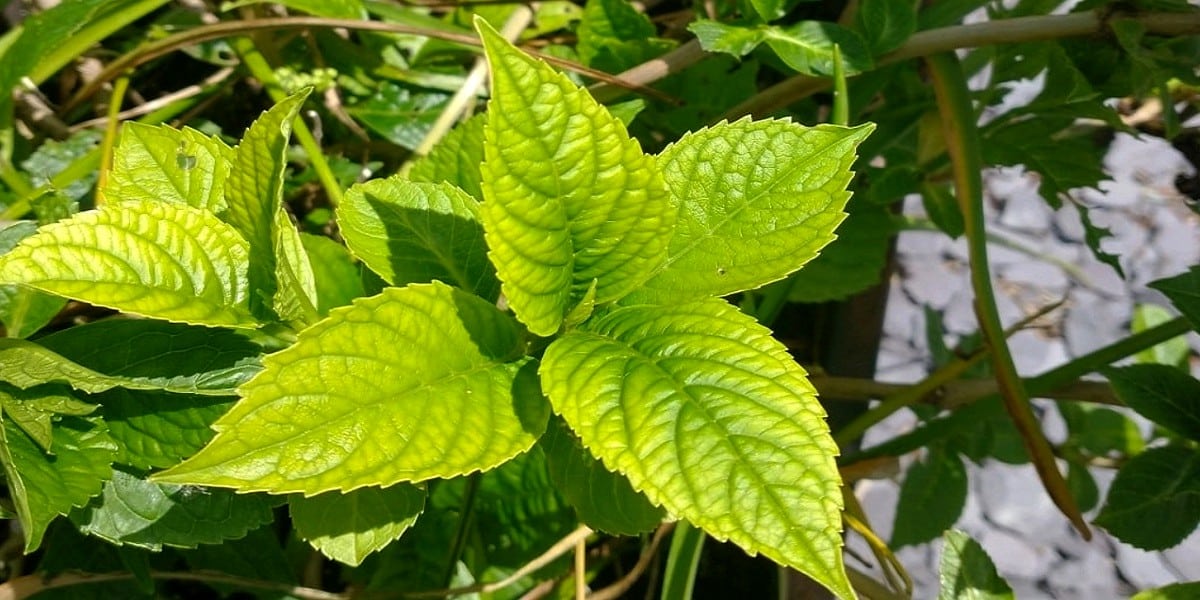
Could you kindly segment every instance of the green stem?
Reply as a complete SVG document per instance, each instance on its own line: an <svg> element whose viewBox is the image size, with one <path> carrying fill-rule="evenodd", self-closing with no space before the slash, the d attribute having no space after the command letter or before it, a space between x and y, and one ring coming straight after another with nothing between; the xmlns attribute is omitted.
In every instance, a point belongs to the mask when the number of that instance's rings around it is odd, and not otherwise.
<svg viewBox="0 0 1200 600"><path fill-rule="evenodd" d="M167 3L166 0L144 0L127 6L120 10L108 13L104 13L93 19L84 27L61 40L50 53L40 59L28 75L33 82L39 85L56 72L85 52L94 44L129 25L154 10Z"/></svg>
<svg viewBox="0 0 1200 600"><path fill-rule="evenodd" d="M661 596L661 600L688 600L692 598L700 558L706 536L704 532L684 521L679 521L674 530L666 564Z"/></svg>
<svg viewBox="0 0 1200 600"><path fill-rule="evenodd" d="M991 351L992 364L1005 407L1020 435L1033 464L1049 495L1085 539L1090 539L1090 531L1057 465L1053 449L1046 439L1031 406L1028 394L1009 351L996 305L988 262L981 173L984 167L975 114L969 95L970 91L957 56L951 52L928 56L927 61L942 120L942 127L953 169L957 199L964 218L976 315L984 340Z"/></svg>
<svg viewBox="0 0 1200 600"><path fill-rule="evenodd" d="M460 519L451 548L443 578L443 587L449 588L457 571L457 566L466 544L466 540L470 530L477 496L480 485L482 474L476 471L468 477L460 511Z"/></svg>
<svg viewBox="0 0 1200 600"><path fill-rule="evenodd" d="M303 148L325 191L330 204L335 207L342 201L341 186L325 158L319 144L305 122L302 116L298 115L294 121L293 131L297 140ZM270 97L277 103L283 100L289 95L279 84L270 65L255 43L253 39L243 36L231 39L231 45L251 74L263 84Z"/></svg>
<svg viewBox="0 0 1200 600"><path fill-rule="evenodd" d="M129 77L124 76L117 79L114 85L108 109L107 120L104 137L100 146L101 158L96 189L95 202L96 206L101 206L105 202L104 191L106 187L107 176L113 160L113 153L120 124L118 115L121 111L123 100L130 83Z"/></svg>
<svg viewBox="0 0 1200 600"><path fill-rule="evenodd" d="M849 100L845 70L839 44L835 44L833 50L833 71L834 91L831 123L836 125L847 126L849 122Z"/></svg>

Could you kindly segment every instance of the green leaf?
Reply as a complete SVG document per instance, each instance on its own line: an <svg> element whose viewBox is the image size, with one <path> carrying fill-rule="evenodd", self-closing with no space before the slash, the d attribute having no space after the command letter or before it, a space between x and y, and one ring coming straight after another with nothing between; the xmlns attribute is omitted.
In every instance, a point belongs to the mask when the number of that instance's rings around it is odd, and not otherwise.
<svg viewBox="0 0 1200 600"><path fill-rule="evenodd" d="M890 546L894 548L924 543L934 539L941 535L957 521L965 506L968 489L968 479L966 469L961 458L954 452L935 447L928 454L925 459L910 466L901 487Z"/></svg>
<svg viewBox="0 0 1200 600"><path fill-rule="evenodd" d="M242 400L213 426L219 433L209 445L187 461L156 476L158 481L237 488L243 491L300 492L306 495L459 475L493 468L531 447L544 429L549 410L537 388L530 360L524 356L525 337L517 324L488 302L437 282L385 289L383 293L332 311L328 318L301 332L295 345L264 359L265 370L240 389Z"/></svg>
<svg viewBox="0 0 1200 600"><path fill-rule="evenodd" d="M402 285L440 280L489 299L498 298L499 284L492 266L488 261L483 228L479 220L479 203L448 183L417 183L397 177L352 185L337 209L337 219L340 231L352 253L391 285Z"/></svg>
<svg viewBox="0 0 1200 600"><path fill-rule="evenodd" d="M1117 474L1109 491L1105 504L1094 522L1122 541L1141 549L1154 551L1167 549L1181 542L1200 524L1200 452L1186 447L1167 446L1150 449L1128 461Z"/></svg>
<svg viewBox="0 0 1200 600"><path fill-rule="evenodd" d="M548 428L540 443L546 455L551 477L558 489L574 507L581 521L591 527L611 534L635 536L653 529L661 523L666 515L665 511L634 490L627 479L606 469L603 464L586 451L581 443L560 420L555 420Z"/></svg>
<svg viewBox="0 0 1200 600"><path fill-rule="evenodd" d="M482 213L487 242L508 303L522 322L536 335L551 335L558 330L566 313L581 299L595 279L597 305L614 301L638 288L661 263L673 227L669 193L653 157L644 155L637 141L629 137L623 125L581 89L543 63L524 55L480 20L478 25L493 74L482 176L485 200Z"/></svg>
<svg viewBox="0 0 1200 600"><path fill-rule="evenodd" d="M174 394L162 392L114 389L90 397L103 406L103 412L110 436L119 444L115 461L140 469L164 468L176 465L205 446L213 437L212 424L232 407L236 397L210 397Z"/></svg>
<svg viewBox="0 0 1200 600"><path fill-rule="evenodd" d="M417 92L390 82L383 82L371 97L354 105L347 107L346 111L373 131L394 144L413 151L419 146L450 99L450 94L439 92Z"/></svg>
<svg viewBox="0 0 1200 600"><path fill-rule="evenodd" d="M749 0L750 5L761 19L763 22L769 22L784 16L790 7L797 0Z"/></svg>
<svg viewBox="0 0 1200 600"><path fill-rule="evenodd" d="M1095 225L1091 219L1089 209L1081 204L1076 204L1081 223L1084 228L1085 242L1095 258L1113 268L1120 277L1124 278L1125 274L1120 264L1119 257L1103 250L1102 245L1104 239L1113 237L1112 231L1107 228Z"/></svg>
<svg viewBox="0 0 1200 600"><path fill-rule="evenodd" d="M484 128L488 118L486 114L478 114L455 127L433 148L429 154L414 161L407 175L412 181L434 183L447 182L456 186L478 201L482 201L480 166L484 159Z"/></svg>
<svg viewBox="0 0 1200 600"><path fill-rule="evenodd" d="M812 76L832 76L834 71L833 52L835 45L840 48L845 75L849 76L871 70L874 64L865 42L854 32L831 22L821 21L802 21L786 28L769 27L764 30L765 41L785 64L799 73Z"/></svg>
<svg viewBox="0 0 1200 600"><path fill-rule="evenodd" d="M871 132L871 124L850 129L828 125L807 127L784 120L752 121L745 119L690 133L663 151L659 161L678 209L678 221L668 249L665 267L626 302L648 301L666 303L753 289L784 277L803 266L834 238L833 231L846 215L842 212L850 195L845 189L850 180L855 146Z"/></svg>
<svg viewBox="0 0 1200 600"><path fill-rule="evenodd" d="M400 537L416 520L423 510L426 494L423 488L406 484L399 484L383 489L372 487L358 489L347 493L328 492L312 497L291 496L288 501L291 518L298 535L327 557L352 566L358 566L366 556L381 549Z"/></svg>
<svg viewBox="0 0 1200 600"><path fill-rule="evenodd" d="M1165 294L1174 306L1191 324L1194 329L1200 331L1200 266L1193 266L1187 272L1174 277L1158 280L1150 283L1149 287L1156 289Z"/></svg>
<svg viewBox="0 0 1200 600"><path fill-rule="evenodd" d="M37 343L87 369L145 384L145 388L205 395L231 395L234 388L243 383L260 370L257 358L262 349L237 331L212 329L148 320L113 318L74 327L40 338Z"/></svg>
<svg viewBox="0 0 1200 600"><path fill-rule="evenodd" d="M241 538L224 542L220 544L202 545L195 549L177 552L186 559L188 567L194 571L216 572L258 580L296 584L294 573L275 531L270 527L261 527L251 531ZM275 600L288 598L280 594L262 594L258 596L264 600ZM233 595L231 590L226 596Z"/></svg>
<svg viewBox="0 0 1200 600"><path fill-rule="evenodd" d="M315 280L318 312L326 317L331 309L348 305L356 298L366 295L360 275L359 267L345 247L327 237L301 233L300 240L309 258Z"/></svg>
<svg viewBox="0 0 1200 600"><path fill-rule="evenodd" d="M1099 504L1099 491L1096 481L1086 466L1075 463L1068 463L1067 468L1066 482L1071 495L1077 502L1081 512L1089 512Z"/></svg>
<svg viewBox="0 0 1200 600"><path fill-rule="evenodd" d="M709 52L721 52L737 57L745 56L751 52L766 39L766 29L761 27L745 27L727 24L716 21L704 19L697 19L688 25L688 30L695 34L703 49Z"/></svg>
<svg viewBox="0 0 1200 600"><path fill-rule="evenodd" d="M1185 365L1190 352L1190 347L1185 336L1181 335L1151 347L1136 354L1135 359L1140 363L1179 366ZM1137 334L1170 321L1176 316L1165 308L1152 304L1139 304L1135 306L1131 326L1131 333Z"/></svg>
<svg viewBox="0 0 1200 600"><path fill-rule="evenodd" d="M130 121L123 126L120 140L113 154L113 163L103 192L108 201L148 200L181 204L220 213L225 210L224 185L230 169L229 161L234 152L216 136L208 136L191 128L175 129L165 125L152 126Z"/></svg>
<svg viewBox="0 0 1200 600"><path fill-rule="evenodd" d="M292 222L286 210L281 207L276 214L276 219L274 227L275 276L278 288L273 299L273 311L283 320L301 327L309 325L320 318L317 308L318 303L316 285L313 269L302 243L299 232Z"/></svg>
<svg viewBox="0 0 1200 600"><path fill-rule="evenodd" d="M841 482L833 460L837 453L813 387L785 348L765 328L721 299L709 299L688 303L617 308L563 335L548 347L541 370L542 385L555 408L591 452L609 469L619 472L654 503L701 528L717 539L732 541L752 554L759 553L807 574L842 598L854 597L841 564Z"/></svg>
<svg viewBox="0 0 1200 600"><path fill-rule="evenodd" d="M366 10L361 0L270 0L272 3L276 3L291 9L317 16L348 19L362 19L366 17ZM221 6L222 13L239 7L262 3L269 0L239 0L231 2L224 2Z"/></svg>
<svg viewBox="0 0 1200 600"><path fill-rule="evenodd" d="M965 533L956 529L945 532L939 579L940 583L939 600L1013 600L1015 596L1007 582L1001 578L986 551Z"/></svg>
<svg viewBox="0 0 1200 600"><path fill-rule="evenodd" d="M1146 444L1136 423L1125 414L1111 409L1092 406L1070 406L1063 411L1065 418L1069 410L1079 416L1068 417L1069 431L1069 441L1095 456L1131 456L1141 452Z"/></svg>
<svg viewBox="0 0 1200 600"><path fill-rule="evenodd" d="M0 257L0 280L24 284L37 289L134 314L173 321L213 326L252 327L256 324L248 312L247 263L250 249L237 232L205 210L185 206L143 201L104 205L104 207L41 228L37 234L22 241L13 251Z"/></svg>
<svg viewBox="0 0 1200 600"><path fill-rule="evenodd" d="M901 46L917 30L917 12L913 3L893 0L863 0L859 3L855 18L857 28L862 34L875 57L891 51Z"/></svg>
<svg viewBox="0 0 1200 600"><path fill-rule="evenodd" d="M1200 582L1187 582L1185 583L1177 583L1153 589L1144 590L1132 596L1130 600L1193 600L1200 596Z"/></svg>
<svg viewBox="0 0 1200 600"><path fill-rule="evenodd" d="M44 327L66 305L66 299L30 288L11 284L2 284L0 288L0 321L5 329L4 333L7 337L26 338ZM5 225L0 225L0 255L9 252L22 240L37 232L37 223L30 221L18 221Z"/></svg>
<svg viewBox="0 0 1200 600"><path fill-rule="evenodd" d="M193 548L201 544L213 544L243 537L250 531L273 520L272 508L277 502L269 496L236 494L232 491L153 483L116 469L112 479L105 483L102 493L84 509L73 514L72 519L83 533L95 536L117 545L126 545L157 551L164 547Z"/></svg>
<svg viewBox="0 0 1200 600"><path fill-rule="evenodd" d="M620 72L633 67L664 53L675 45L672 41L655 37L656 30L650 19L627 0L587 0L581 20L576 32L578 41L576 49L583 63L606 72Z"/></svg>
<svg viewBox="0 0 1200 600"><path fill-rule="evenodd" d="M225 187L228 208L223 218L247 239L251 261L248 276L250 290L249 305L252 313L259 319L269 320L273 317L272 306L278 289L276 260L277 253L276 228L282 204L283 183L286 164L288 143L293 123L309 91L307 89L284 100L260 116L249 128L234 153Z"/></svg>
<svg viewBox="0 0 1200 600"><path fill-rule="evenodd" d="M1119 399L1125 404L1153 422L1195 441L1200 441L1200 381L1175 367L1155 364L1145 364L1103 369L1101 373L1110 381Z"/></svg>
<svg viewBox="0 0 1200 600"><path fill-rule="evenodd" d="M53 424L61 415L84 416L93 413L98 406L77 400L64 390L57 390L52 387L45 387L29 390L21 390L0 382L0 405L3 409L4 416L11 420L19 427L47 454L53 454Z"/></svg>
<svg viewBox="0 0 1200 600"><path fill-rule="evenodd" d="M891 238L896 232L896 226L887 207L866 204L861 200L848 204L849 216L837 231L836 240L824 249L822 253L789 278L788 301L813 303L843 299L879 283L886 263Z"/></svg>
<svg viewBox="0 0 1200 600"><path fill-rule="evenodd" d="M55 517L66 514L74 507L81 506L101 490L102 483L113 475L111 466L116 447L100 421L75 418L63 418L54 429L54 457L47 456L20 428L6 418L0 427L0 460L3 464L9 494L16 507L25 535L25 552L30 553L38 548L49 524Z"/></svg>

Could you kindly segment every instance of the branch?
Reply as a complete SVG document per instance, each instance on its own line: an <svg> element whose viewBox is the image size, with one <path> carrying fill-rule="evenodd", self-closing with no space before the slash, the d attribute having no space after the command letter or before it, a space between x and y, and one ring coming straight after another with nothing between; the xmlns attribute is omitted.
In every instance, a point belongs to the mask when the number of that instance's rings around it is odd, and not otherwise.
<svg viewBox="0 0 1200 600"><path fill-rule="evenodd" d="M935 29L915 33L901 48L877 58L876 65L880 67L910 59L959 49L998 44L1043 41L1082 36L1106 34L1112 15L1105 16L1096 11L1069 14L1022 17ZM729 110L722 118L732 120L745 115L768 115L828 87L830 79L798 75L768 88ZM1200 34L1200 13L1146 13L1124 17L1141 23L1150 35L1173 36Z"/></svg>
<svg viewBox="0 0 1200 600"><path fill-rule="evenodd" d="M643 574L653 560L663 540L674 527L675 523L664 523L656 531L647 549L643 552L638 561L628 573L614 584L597 591L587 596L588 600L615 600L623 595Z"/></svg>
<svg viewBox="0 0 1200 600"><path fill-rule="evenodd" d="M35 573L14 578L0 585L0 600L21 600L48 590L84 584L131 580L135 579L136 575L132 573L120 573L98 574L71 572L65 572L50 576ZM182 580L231 585L243 588L273 591L282 593L306 600L348 600L350 595L328 592L318 589L277 582L259 580L216 573L200 572L150 572L149 578L159 580Z"/></svg>
<svg viewBox="0 0 1200 600"><path fill-rule="evenodd" d="M820 375L811 377L810 381L816 386L821 397L840 401L861 402L888 397L913 388L914 384L889 383L866 379ZM958 379L949 381L930 391L921 400L936 405L944 409L954 409L991 395L998 393L998 386L994 379ZM1110 385L1099 381L1077 380L1036 395L1038 397L1058 400L1077 401L1116 406L1123 406Z"/></svg>

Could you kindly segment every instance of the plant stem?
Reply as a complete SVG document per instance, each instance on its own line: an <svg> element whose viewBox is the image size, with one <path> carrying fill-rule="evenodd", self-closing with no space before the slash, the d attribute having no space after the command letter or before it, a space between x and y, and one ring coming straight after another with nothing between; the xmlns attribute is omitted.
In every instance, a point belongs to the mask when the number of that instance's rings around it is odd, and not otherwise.
<svg viewBox="0 0 1200 600"><path fill-rule="evenodd" d="M124 76L117 79L114 85L107 112L107 122L103 139L100 148L101 153L98 177L96 186L95 203L97 207L102 206L105 201L104 191L106 187L108 175L112 165L113 153L120 124L118 117L121 111L121 107L130 82L129 77Z"/></svg>
<svg viewBox="0 0 1200 600"><path fill-rule="evenodd" d="M458 526L452 544L443 576L444 587L450 587L454 575L457 571L457 566L466 544L466 539L469 533L474 514L475 504L482 474L476 471L467 478L466 487L460 509L460 516Z"/></svg>
<svg viewBox="0 0 1200 600"><path fill-rule="evenodd" d="M1111 17L1104 16L1098 11L1059 15L1049 15L1022 17L940 28L916 33L900 48L879 58L875 66L880 67L910 59L958 49L998 44L1040 41L1101 34L1106 33ZM769 115L790 104L829 87L829 80L805 75L797 75L773 86L732 108L720 118L731 120L747 115ZM1193 35L1200 32L1200 13L1151 13L1137 14L1127 17L1144 25L1147 34L1167 36Z"/></svg>
<svg viewBox="0 0 1200 600"><path fill-rule="evenodd" d="M96 574L72 572L66 572L48 576L36 573L13 578L0 585L0 600L22 600L48 590L69 587L84 584L131 580L137 579L138 575L133 573L118 573ZM195 581L204 583L232 585L241 588L274 591L306 600L350 600L349 595L277 582L260 580L216 573L192 572L149 572L149 578L157 580Z"/></svg>
<svg viewBox="0 0 1200 600"><path fill-rule="evenodd" d="M661 595L661 600L690 600L693 596L695 581L706 535L703 531L684 521L679 521L676 526L668 553Z"/></svg>
<svg viewBox="0 0 1200 600"><path fill-rule="evenodd" d="M305 122L301 113L294 121L293 130L296 138L305 152L325 191L330 204L336 206L341 203L342 195L341 186L325 158L322 149ZM257 46L254 40L248 37L241 36L232 39L230 43L252 75L261 82L273 101L280 102L289 95L279 84L270 65Z"/></svg>
<svg viewBox="0 0 1200 600"><path fill-rule="evenodd" d="M975 294L974 305L982 336L990 351L994 371L1004 405L1021 437L1032 462L1049 495L1085 539L1090 539L1091 533L1057 465L1053 452L1032 410L1029 397L1008 349L991 282L983 208L982 175L983 164L975 113L969 96L970 91L957 56L950 52L928 56L927 61L942 120L942 127L954 174L956 196L963 215L968 245L972 287Z"/></svg>

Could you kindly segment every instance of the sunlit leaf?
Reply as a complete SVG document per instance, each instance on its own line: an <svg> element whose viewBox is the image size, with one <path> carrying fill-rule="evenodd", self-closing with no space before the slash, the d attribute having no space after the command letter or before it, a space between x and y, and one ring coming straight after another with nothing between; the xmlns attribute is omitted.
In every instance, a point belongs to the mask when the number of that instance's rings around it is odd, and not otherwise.
<svg viewBox="0 0 1200 600"><path fill-rule="evenodd" d="M44 291L131 313L166 320L213 326L253 327L255 323L248 312L249 292L247 282L248 246L236 231L205 210L179 205L133 200L127 203L111 204L41 228L38 233L22 241L14 250L0 257L0 280L24 284Z"/></svg>
<svg viewBox="0 0 1200 600"><path fill-rule="evenodd" d="M66 304L66 299L30 288L11 284L0 284L0 323L4 325L6 337L26 338L45 326ZM31 221L16 221L6 225L0 225L0 255L9 252L22 240L34 234L37 230L37 224Z"/></svg>
<svg viewBox="0 0 1200 600"><path fill-rule="evenodd" d="M113 166L109 173L104 192L106 201L148 200L181 204L220 213L225 209L224 185L233 151L218 138L209 136L190 128L174 129L165 125L153 126L131 122L123 125L120 141L113 152Z"/></svg>
<svg viewBox="0 0 1200 600"><path fill-rule="evenodd" d="M327 557L352 566L358 566L366 556L381 549L400 537L416 520L424 508L425 489L407 484L399 484L386 488L366 487L346 493L328 492L312 497L293 496L288 501L291 518L298 535Z"/></svg>
<svg viewBox="0 0 1200 600"><path fill-rule="evenodd" d="M219 434L193 458L156 476L163 482L231 487L246 491L311 494L454 476L492 468L528 449L542 433L549 412L524 351L525 337L517 323L485 301L440 283L385 289L383 293L332 311L330 317L301 332L295 345L265 358L263 371L240 389L242 400L213 426Z"/></svg>
<svg viewBox="0 0 1200 600"><path fill-rule="evenodd" d="M751 289L782 278L803 266L834 238L833 231L844 218L855 148L873 129L870 125L851 128L823 125L810 128L782 120L725 122L685 136L662 152L660 163L678 208L678 222L668 250L665 267L628 301L672 302Z"/></svg>
<svg viewBox="0 0 1200 600"><path fill-rule="evenodd" d="M313 272L317 297L317 310L323 316L327 316L331 309L350 304L354 299L366 295L360 275L360 267L353 259L345 247L327 237L301 233L300 240L308 256Z"/></svg>
<svg viewBox="0 0 1200 600"><path fill-rule="evenodd" d="M482 213L488 245L510 307L535 335L548 335L558 331L564 316L596 281L596 303L609 303L638 288L662 261L672 226L669 195L653 157L645 155L621 124L585 92L544 64L521 53L482 21L479 26L493 74L482 176L485 200Z"/></svg>
<svg viewBox="0 0 1200 600"><path fill-rule="evenodd" d="M0 404L5 418L10 420L22 430L47 454L53 454L53 425L62 415L73 416L84 416L92 413L99 407L95 405L79 401L62 388L55 389L52 385L29 390L24 390L0 383Z"/></svg>
<svg viewBox="0 0 1200 600"><path fill-rule="evenodd" d="M841 482L833 460L838 451L831 438L813 388L785 348L751 318L720 299L709 299L697 302L620 308L592 319L553 342L546 351L541 371L543 388L556 409L591 453L601 459L606 467L625 475L636 489L677 517L685 518L717 539L730 540L752 554L759 553L809 575L844 599L854 597L841 564Z"/></svg>
<svg viewBox="0 0 1200 600"><path fill-rule="evenodd" d="M834 71L833 53L835 45L840 49L846 76L852 75L871 70L874 66L870 51L859 35L834 23L822 21L802 21L787 27L771 27L764 29L764 41L784 63L801 74L816 76L832 76Z"/></svg>
<svg viewBox="0 0 1200 600"><path fill-rule="evenodd" d="M492 266L488 261L483 229L478 216L478 202L450 184L417 183L396 177L358 184L350 188L337 209L338 225L349 249L372 270L393 286L440 280L492 300L498 296L499 284Z"/></svg>

